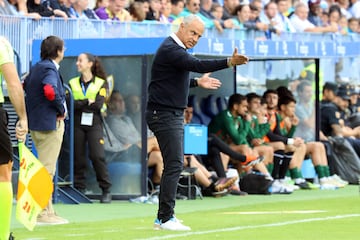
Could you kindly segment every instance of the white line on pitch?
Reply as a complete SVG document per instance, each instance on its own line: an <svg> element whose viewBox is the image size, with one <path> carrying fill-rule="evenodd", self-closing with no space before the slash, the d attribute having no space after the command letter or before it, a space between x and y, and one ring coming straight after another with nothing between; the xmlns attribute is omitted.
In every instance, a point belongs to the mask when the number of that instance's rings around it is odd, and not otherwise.
<svg viewBox="0 0 360 240"><path fill-rule="evenodd" d="M210 230L204 231L200 231L194 232L196 231L182 232L182 233L163 236L159 236L150 238L145 238L148 240L168 239L180 237L184 237L197 235L201 235L214 233L223 232L235 231L247 229L253 229L267 227L282 226L295 224L302 223L331 220L338 219L356 217L360 217L360 214L348 214L346 215L342 215L332 216L320 218L313 218L298 220L282 222L265 224L258 225L242 226L229 228L217 229ZM145 240L145 239L138 239L139 240Z"/></svg>

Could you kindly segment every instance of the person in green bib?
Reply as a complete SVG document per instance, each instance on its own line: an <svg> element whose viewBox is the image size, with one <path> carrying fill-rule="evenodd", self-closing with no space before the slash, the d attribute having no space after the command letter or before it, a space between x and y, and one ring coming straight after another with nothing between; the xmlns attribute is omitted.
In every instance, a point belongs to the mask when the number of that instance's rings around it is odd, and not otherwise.
<svg viewBox="0 0 360 240"><path fill-rule="evenodd" d="M111 183L109 178L109 174L105 160L103 130L103 125L101 112L104 107L104 105L108 90L108 85L106 80L106 74L99 59L95 56L89 53L83 53L79 55L76 63L78 71L81 75L73 78L68 81L71 88L74 100L74 136L76 140L74 144L74 185L79 191L84 192L86 188L85 175L87 165L86 146L88 146L88 153L94 169L99 186L102 190L102 195L100 199L100 203L110 203L112 198L110 192Z"/></svg>

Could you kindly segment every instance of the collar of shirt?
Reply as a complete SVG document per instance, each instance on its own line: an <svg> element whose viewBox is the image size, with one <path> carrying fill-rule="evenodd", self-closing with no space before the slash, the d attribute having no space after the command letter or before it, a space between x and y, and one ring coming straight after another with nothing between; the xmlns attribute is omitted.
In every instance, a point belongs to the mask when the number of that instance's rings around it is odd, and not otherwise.
<svg viewBox="0 0 360 240"><path fill-rule="evenodd" d="M185 45L183 43L177 36L175 33L173 33L170 35L171 39L172 37L174 41L180 46L185 49L186 49Z"/></svg>
<svg viewBox="0 0 360 240"><path fill-rule="evenodd" d="M52 60L51 60L54 64L55 65L57 70L59 70L60 66L56 61Z"/></svg>

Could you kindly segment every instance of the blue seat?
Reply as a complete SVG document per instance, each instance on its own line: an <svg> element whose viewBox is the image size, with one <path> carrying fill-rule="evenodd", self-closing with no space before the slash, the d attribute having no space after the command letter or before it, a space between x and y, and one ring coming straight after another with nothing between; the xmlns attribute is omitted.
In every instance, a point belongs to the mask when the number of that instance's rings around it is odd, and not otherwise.
<svg viewBox="0 0 360 240"><path fill-rule="evenodd" d="M203 108L204 106L204 113L212 119L214 117L219 113L219 109L216 100L217 99L215 95L210 94L207 98L203 99L204 103Z"/></svg>
<svg viewBox="0 0 360 240"><path fill-rule="evenodd" d="M219 112L226 110L228 106L227 107L227 102L225 98L223 97L219 97L216 99L217 107L218 105Z"/></svg>
<svg viewBox="0 0 360 240"><path fill-rule="evenodd" d="M200 106L200 104L197 96L195 95L190 95L188 101L188 106L194 107L193 108L193 118L192 123L197 123L201 124L208 125L211 119L206 115L203 112Z"/></svg>

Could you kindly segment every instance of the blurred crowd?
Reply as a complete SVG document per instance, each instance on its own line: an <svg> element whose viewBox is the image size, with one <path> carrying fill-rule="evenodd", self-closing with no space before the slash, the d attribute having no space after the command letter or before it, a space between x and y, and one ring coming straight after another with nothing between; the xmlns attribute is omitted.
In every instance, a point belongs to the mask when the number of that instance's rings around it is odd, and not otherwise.
<svg viewBox="0 0 360 240"><path fill-rule="evenodd" d="M279 35L286 32L316 32L320 33L329 32L346 35L360 32L359 22L360 16L360 0L240 0L97 0L93 2L89 0L0 0L0 15L22 15L37 19L44 17L60 17L66 19L71 18L98 19L112 21L130 21L143 22L152 21L169 24L179 24L184 16L191 14L196 14L203 20L207 28L216 28L220 33L225 29L252 29L274 33Z"/></svg>

